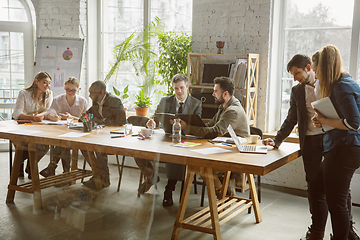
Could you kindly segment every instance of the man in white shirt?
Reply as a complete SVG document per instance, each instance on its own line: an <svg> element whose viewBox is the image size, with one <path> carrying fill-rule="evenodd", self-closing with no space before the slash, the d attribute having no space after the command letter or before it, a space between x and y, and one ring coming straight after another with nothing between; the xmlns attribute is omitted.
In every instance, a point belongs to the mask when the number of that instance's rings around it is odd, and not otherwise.
<svg viewBox="0 0 360 240"><path fill-rule="evenodd" d="M263 140L263 144L273 146L277 149L285 139L292 131L296 124L298 125L300 148L304 164L308 189L308 196L310 211L312 218L312 224L309 229L304 240L313 239L323 239L328 212L326 201L324 197L318 194L322 176L319 170L322 161L323 141L323 133L321 128L315 128L312 124L311 119L314 115L314 111L310 103L318 99L316 92L317 79L315 77L315 73L312 68L312 61L309 56L302 54L296 54L289 62L287 66L287 71L293 75L295 81L300 83L292 88L290 100L290 107L286 118L277 134L273 139L269 138Z"/></svg>

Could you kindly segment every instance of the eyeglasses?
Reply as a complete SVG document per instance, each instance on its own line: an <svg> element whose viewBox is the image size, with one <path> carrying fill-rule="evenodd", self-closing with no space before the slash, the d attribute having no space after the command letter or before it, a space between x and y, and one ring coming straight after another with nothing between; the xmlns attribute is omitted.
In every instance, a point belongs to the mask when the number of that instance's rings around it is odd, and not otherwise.
<svg viewBox="0 0 360 240"><path fill-rule="evenodd" d="M73 93L75 93L79 90L74 89L70 89L66 88L65 91L68 92Z"/></svg>

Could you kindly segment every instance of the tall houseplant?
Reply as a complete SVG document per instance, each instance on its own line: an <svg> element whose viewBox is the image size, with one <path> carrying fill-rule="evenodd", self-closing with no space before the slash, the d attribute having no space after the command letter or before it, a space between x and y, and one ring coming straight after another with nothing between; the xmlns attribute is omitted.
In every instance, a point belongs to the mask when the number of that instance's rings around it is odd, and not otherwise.
<svg viewBox="0 0 360 240"><path fill-rule="evenodd" d="M121 93L121 91L117 88L114 86L113 85L113 90L114 94L120 98L122 102L122 103L125 107L126 102L129 97L128 93L129 89L129 85L128 85L123 89L123 93Z"/></svg>
<svg viewBox="0 0 360 240"><path fill-rule="evenodd" d="M110 63L110 69L105 77L104 82L107 84L111 77L115 74L115 83L118 75L119 67L123 61L130 61L133 65L140 62L141 64L140 68L143 72L147 73L147 65L151 56L156 54L151 48L150 39L157 36L163 32L163 26L160 22L160 20L157 16L153 22L152 22L141 31L139 32L135 31L122 42L114 47L113 51L114 57L114 61Z"/></svg>
<svg viewBox="0 0 360 240"><path fill-rule="evenodd" d="M165 95L172 95L173 93L171 82L172 77L176 74L179 73L187 74L187 53L191 52L192 48L192 41L191 36L187 35L185 32L181 32L181 34L176 34L175 32L161 33L158 38L159 50L159 58L156 64L158 69L158 73L162 76L162 80L159 81L159 83L166 86L166 90Z"/></svg>

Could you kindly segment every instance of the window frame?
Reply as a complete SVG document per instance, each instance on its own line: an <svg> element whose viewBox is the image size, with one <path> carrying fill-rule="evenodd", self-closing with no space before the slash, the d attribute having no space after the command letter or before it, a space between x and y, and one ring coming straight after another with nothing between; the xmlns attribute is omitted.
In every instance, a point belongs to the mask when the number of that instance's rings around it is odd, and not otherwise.
<svg viewBox="0 0 360 240"><path fill-rule="evenodd" d="M12 32L23 33L24 45L24 86L28 86L33 82L34 60L34 54L35 50L34 48L35 42L33 37L34 35L34 13L35 11L32 3L26 0L18 0L23 6L27 15L28 22L4 21L0 21L0 31L5 32ZM0 103L0 109L12 109L15 107L15 103ZM10 86L11 84L11 74L10 72Z"/></svg>
<svg viewBox="0 0 360 240"><path fill-rule="evenodd" d="M271 14L272 18L271 34L270 39L271 39L269 63L268 87L267 106L268 111L266 122L266 131L269 132L274 131L279 129L282 123L280 114L281 110L282 83L283 77L282 77L284 57L285 37L285 25L287 4L287 0L274 0L272 3L272 10ZM360 77L357 70L360 68L360 0L354 0L352 33L351 38L349 73L356 81L360 81Z"/></svg>

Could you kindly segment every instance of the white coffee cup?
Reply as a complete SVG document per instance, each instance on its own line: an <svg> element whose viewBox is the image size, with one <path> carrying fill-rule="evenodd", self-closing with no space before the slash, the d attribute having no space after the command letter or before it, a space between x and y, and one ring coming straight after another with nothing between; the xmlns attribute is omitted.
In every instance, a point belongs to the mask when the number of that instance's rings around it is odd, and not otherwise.
<svg viewBox="0 0 360 240"><path fill-rule="evenodd" d="M252 144L256 144L260 138L260 136L258 135L250 135L250 140Z"/></svg>
<svg viewBox="0 0 360 240"><path fill-rule="evenodd" d="M147 138L151 135L151 129L146 128L142 128L141 131L142 135Z"/></svg>

